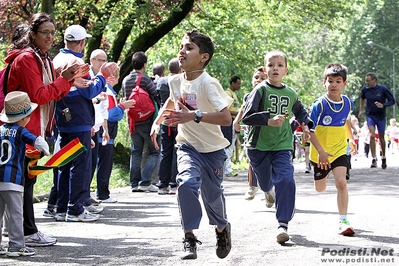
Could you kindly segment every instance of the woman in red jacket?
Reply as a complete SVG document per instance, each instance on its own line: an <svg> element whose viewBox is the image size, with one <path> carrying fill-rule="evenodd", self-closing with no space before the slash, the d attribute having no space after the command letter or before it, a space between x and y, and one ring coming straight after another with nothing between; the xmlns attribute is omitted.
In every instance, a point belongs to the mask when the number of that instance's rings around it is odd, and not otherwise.
<svg viewBox="0 0 399 266"><path fill-rule="evenodd" d="M32 16L30 25L22 25L17 28L14 34L13 41L13 46L4 62L11 64L7 85L7 92L18 90L26 92L32 101L40 105L31 115L30 120L26 128L36 135L45 137L46 133L51 135L51 130L55 101L59 100L68 93L73 83L75 78L83 76L87 74L89 69L88 65L82 65L75 64L66 69L60 69L54 70L52 63L48 54L54 40L56 33L54 24L52 18L47 14L43 13L39 13ZM30 179L25 171L24 200L23 212L24 218L24 226L25 244L28 246L47 246L55 244L57 240L38 231L35 222L33 206L33 188L37 177ZM25 162L27 166L28 161L26 158Z"/></svg>

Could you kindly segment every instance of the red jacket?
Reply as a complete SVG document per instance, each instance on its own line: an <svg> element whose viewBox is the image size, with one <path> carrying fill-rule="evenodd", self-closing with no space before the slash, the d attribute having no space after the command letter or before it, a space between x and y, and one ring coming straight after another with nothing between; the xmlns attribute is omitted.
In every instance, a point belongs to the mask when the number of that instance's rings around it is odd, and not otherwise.
<svg viewBox="0 0 399 266"><path fill-rule="evenodd" d="M32 48L26 48L21 50L14 50L9 53L5 60L7 64L13 59L14 59L11 66L7 86L7 92L17 90L26 92L30 96L31 101L40 105L44 105L54 100L58 101L68 93L74 81L70 82L61 76L54 80L55 74L54 68L51 61L48 60L54 82L50 83L49 85L45 86L43 82L43 69L41 61L42 59L36 54ZM44 135L41 129L41 123L42 122L40 115L42 108L38 107L31 115L30 121L27 125L26 128L36 135ZM54 114L50 114L48 109L47 114L41 114L50 118L50 123L53 118ZM45 124L43 128L47 128Z"/></svg>

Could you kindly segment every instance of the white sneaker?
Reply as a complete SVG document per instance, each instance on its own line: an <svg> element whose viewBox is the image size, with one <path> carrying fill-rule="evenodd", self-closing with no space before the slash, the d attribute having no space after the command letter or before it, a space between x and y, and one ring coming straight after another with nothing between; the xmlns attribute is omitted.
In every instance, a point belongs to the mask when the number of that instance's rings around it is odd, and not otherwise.
<svg viewBox="0 0 399 266"><path fill-rule="evenodd" d="M104 209L104 207L100 206L88 205L90 206L84 206L84 207L86 210L87 211L93 214L97 214L101 213Z"/></svg>
<svg viewBox="0 0 399 266"><path fill-rule="evenodd" d="M171 187L169 191L170 196L171 195L175 195L177 192L177 187Z"/></svg>
<svg viewBox="0 0 399 266"><path fill-rule="evenodd" d="M66 219L65 220L66 216L66 213L56 213L54 216L55 221L65 221Z"/></svg>
<svg viewBox="0 0 399 266"><path fill-rule="evenodd" d="M253 200L255 196L259 189L257 186L251 186L247 189L249 190L245 193L245 200Z"/></svg>
<svg viewBox="0 0 399 266"><path fill-rule="evenodd" d="M116 203L118 200L114 198L110 197L108 199L100 201L103 203Z"/></svg>
<svg viewBox="0 0 399 266"><path fill-rule="evenodd" d="M7 250L4 246L0 245L0 255L5 255L7 252Z"/></svg>
<svg viewBox="0 0 399 266"><path fill-rule="evenodd" d="M93 214L85 210L80 214L76 216L77 215L73 215L67 214L65 220L68 222L86 222L97 221L100 217L100 215L98 214Z"/></svg>
<svg viewBox="0 0 399 266"><path fill-rule="evenodd" d="M146 192L158 192L158 187L156 187L156 186L152 184L148 186L139 186L138 189L139 191Z"/></svg>
<svg viewBox="0 0 399 266"><path fill-rule="evenodd" d="M283 244L288 241L289 241L289 236L287 232L287 231L288 230L283 227L279 227L277 231L277 237L276 235L277 241L279 244Z"/></svg>
<svg viewBox="0 0 399 266"><path fill-rule="evenodd" d="M38 247L54 245L57 241L57 239L48 235L43 234L43 233L39 231L29 236L25 236L25 245L31 247Z"/></svg>
<svg viewBox="0 0 399 266"><path fill-rule="evenodd" d="M265 192L265 196L266 206L267 208L271 208L274 205L275 201L275 191L273 186L272 188L269 192Z"/></svg>

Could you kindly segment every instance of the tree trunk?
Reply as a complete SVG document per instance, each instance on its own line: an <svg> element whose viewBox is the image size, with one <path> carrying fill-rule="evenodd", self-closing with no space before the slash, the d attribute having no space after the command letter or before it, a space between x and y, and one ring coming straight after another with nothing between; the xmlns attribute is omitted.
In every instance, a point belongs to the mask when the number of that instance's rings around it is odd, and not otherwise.
<svg viewBox="0 0 399 266"><path fill-rule="evenodd" d="M137 36L133 42L129 50L126 55L125 60L121 63L120 77L120 81L131 72L133 68L131 59L134 52L139 51L144 51L144 52L158 42L161 38L167 34L187 16L192 9L194 5L195 0L183 0L180 8L170 14L169 18L155 27ZM124 44L128 36L133 25L134 21L131 21L127 26L123 28L123 36L121 30L118 34L119 40L114 41L113 50L113 60L116 61L119 59L122 48L120 44L122 43ZM121 81L114 88L117 93L119 93ZM119 47L116 50L114 47Z"/></svg>

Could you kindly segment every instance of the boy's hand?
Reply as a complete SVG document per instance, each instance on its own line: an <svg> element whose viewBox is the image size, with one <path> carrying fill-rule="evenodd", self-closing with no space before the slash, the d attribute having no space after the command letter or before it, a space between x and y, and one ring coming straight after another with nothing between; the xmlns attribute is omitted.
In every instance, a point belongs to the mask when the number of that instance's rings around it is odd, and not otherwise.
<svg viewBox="0 0 399 266"><path fill-rule="evenodd" d="M350 148L350 152L352 155L356 155L357 153L357 148L353 140L349 140Z"/></svg>
<svg viewBox="0 0 399 266"><path fill-rule="evenodd" d="M305 142L310 141L311 135L310 136L310 131L307 125L303 122L301 126L302 126L303 135L303 139Z"/></svg>
<svg viewBox="0 0 399 266"><path fill-rule="evenodd" d="M173 127L183 123L193 121L194 118L193 111L190 111L183 103L179 102L177 102L178 108L180 110L172 109L168 109L164 110L169 113L162 116L165 117L165 121L168 125Z"/></svg>
<svg viewBox="0 0 399 266"><path fill-rule="evenodd" d="M332 154L328 153L323 150L324 151L319 151L319 155L318 168L322 169L323 170L327 170L331 168L331 164L328 159L329 156L333 156Z"/></svg>
<svg viewBox="0 0 399 266"><path fill-rule="evenodd" d="M155 123L153 123L151 128L150 135L151 139L155 149L158 150L159 150L159 146L157 140L157 136L160 129L160 125L158 125Z"/></svg>
<svg viewBox="0 0 399 266"><path fill-rule="evenodd" d="M285 119L285 116L283 115L277 115L272 118L268 120L268 126L279 127L281 127Z"/></svg>
<svg viewBox="0 0 399 266"><path fill-rule="evenodd" d="M134 99L128 100L127 101L125 96L124 98L121 99L120 104L123 105L124 108L126 109L133 108L136 102Z"/></svg>

